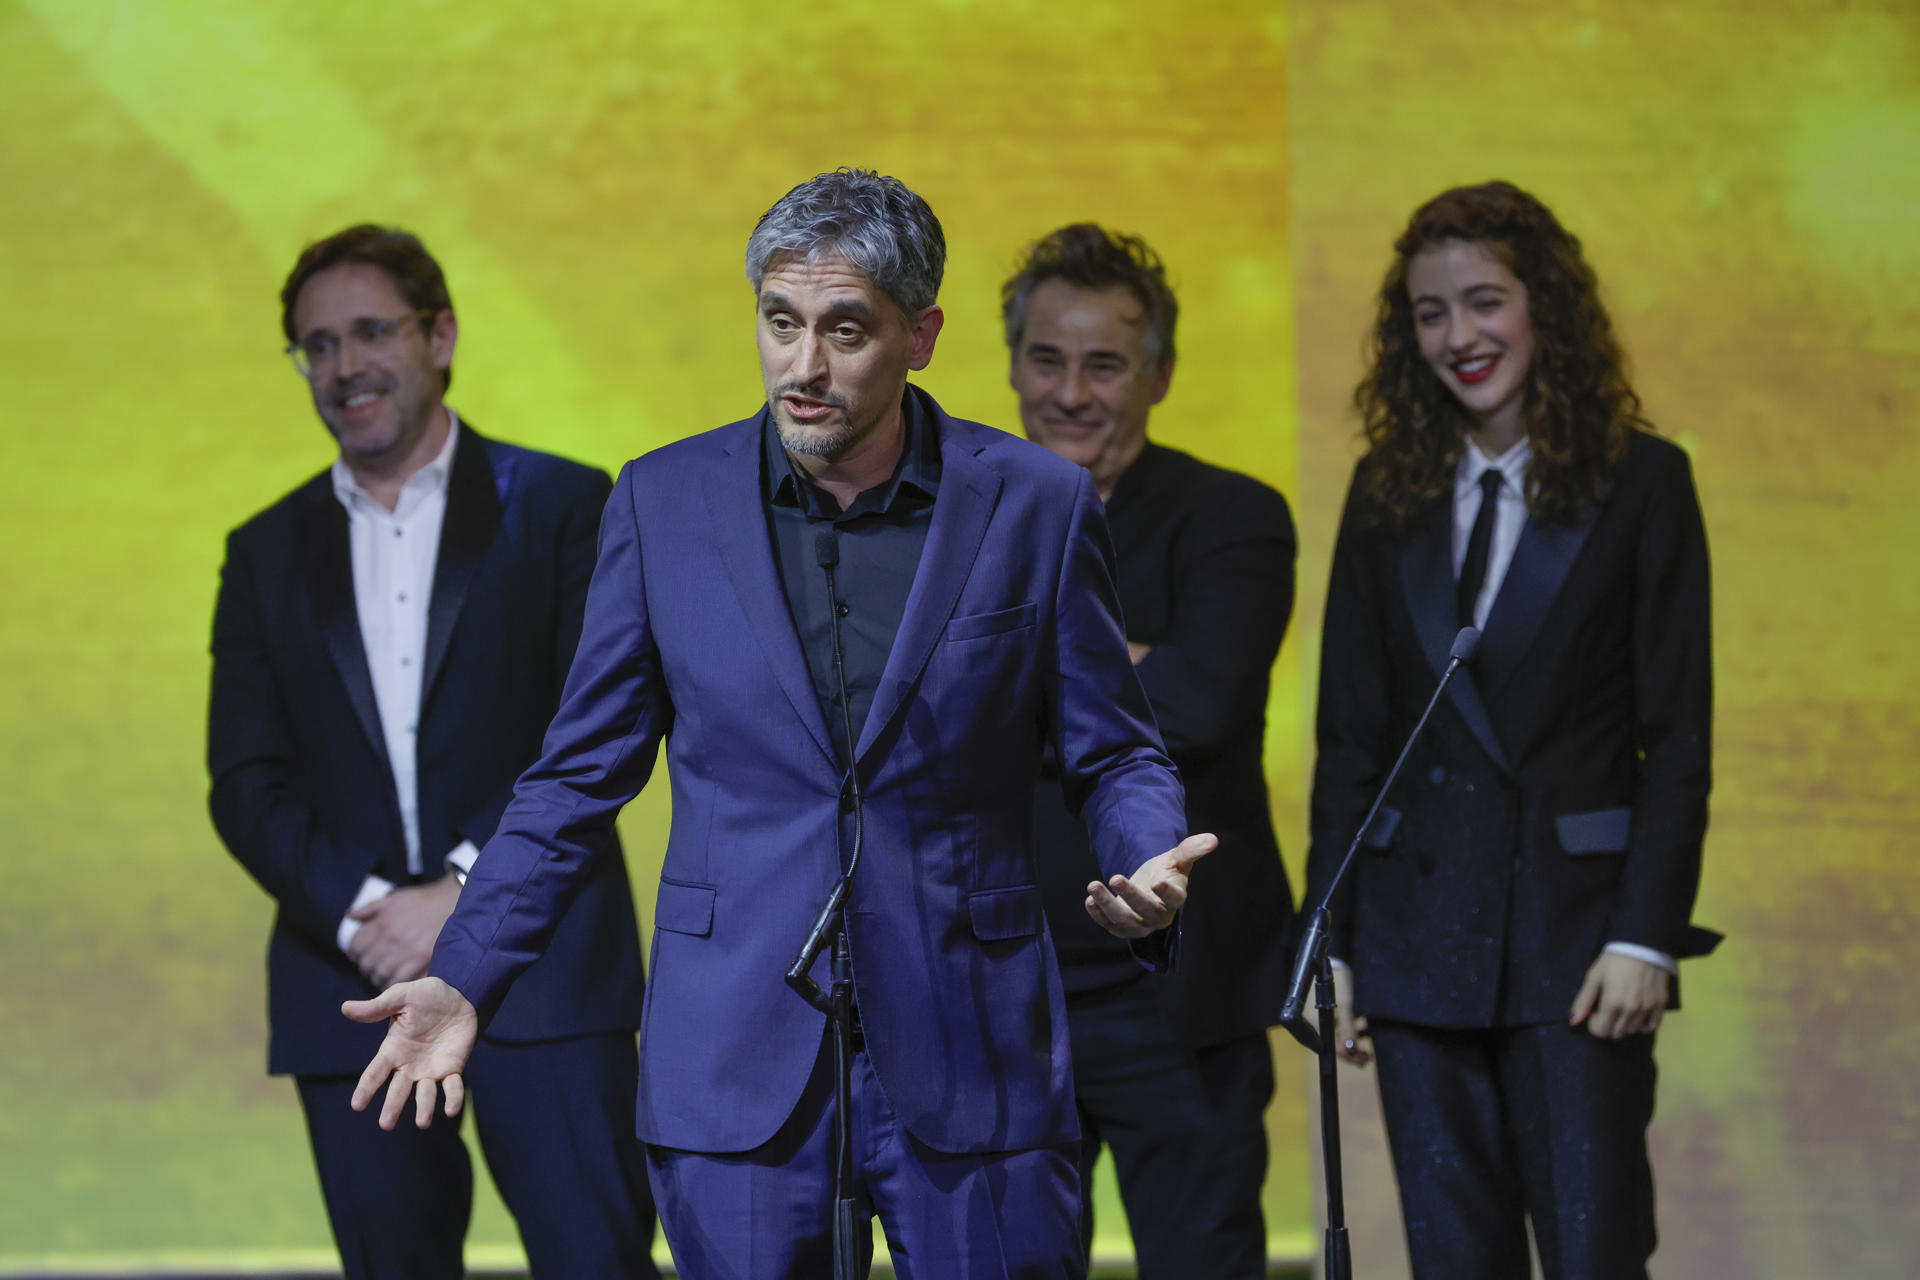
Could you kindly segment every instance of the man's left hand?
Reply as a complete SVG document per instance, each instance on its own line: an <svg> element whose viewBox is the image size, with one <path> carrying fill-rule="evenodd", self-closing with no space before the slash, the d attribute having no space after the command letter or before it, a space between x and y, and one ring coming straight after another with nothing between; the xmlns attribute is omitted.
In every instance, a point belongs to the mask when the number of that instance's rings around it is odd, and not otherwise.
<svg viewBox="0 0 1920 1280"><path fill-rule="evenodd" d="M1188 880L1194 863L1217 847L1218 839L1210 833L1190 836L1174 849L1150 859L1135 871L1131 878L1116 875L1106 884L1090 882L1085 906L1092 918L1112 935L1124 938L1140 938L1168 926L1187 898Z"/></svg>
<svg viewBox="0 0 1920 1280"><path fill-rule="evenodd" d="M1598 1038L1613 1039L1655 1031L1662 1019L1668 1000L1670 976L1663 968L1632 956L1605 951L1590 966L1570 1013L1570 1025L1577 1026L1584 1020L1590 1033Z"/></svg>
<svg viewBox="0 0 1920 1280"><path fill-rule="evenodd" d="M458 898L461 886L451 874L425 885L403 887L348 913L362 924L349 943L349 955L372 985L383 990L394 983L415 980L427 972L436 940Z"/></svg>

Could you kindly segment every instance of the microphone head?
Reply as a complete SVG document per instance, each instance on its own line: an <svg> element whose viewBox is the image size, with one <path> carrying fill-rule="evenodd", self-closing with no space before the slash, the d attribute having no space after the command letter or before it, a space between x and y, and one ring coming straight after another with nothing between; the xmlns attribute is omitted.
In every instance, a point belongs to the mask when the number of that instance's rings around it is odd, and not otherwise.
<svg viewBox="0 0 1920 1280"><path fill-rule="evenodd" d="M839 563L839 552L837 538L834 532L829 530L816 533L815 541L816 561L823 568L833 568Z"/></svg>
<svg viewBox="0 0 1920 1280"><path fill-rule="evenodd" d="M1470 626L1461 629L1457 634L1450 649L1449 658L1451 662L1468 663L1473 659L1481 638L1480 631Z"/></svg>

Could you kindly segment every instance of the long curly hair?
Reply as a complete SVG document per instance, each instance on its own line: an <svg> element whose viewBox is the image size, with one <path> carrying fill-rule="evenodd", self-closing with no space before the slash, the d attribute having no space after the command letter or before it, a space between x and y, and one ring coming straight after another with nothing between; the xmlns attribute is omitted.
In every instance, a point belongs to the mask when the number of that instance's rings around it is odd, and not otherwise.
<svg viewBox="0 0 1920 1280"><path fill-rule="evenodd" d="M1569 523L1608 493L1614 468L1625 453L1631 429L1652 430L1626 374L1625 359L1578 239L1564 229L1545 205L1513 184L1497 181L1447 190L1418 208L1400 238L1379 293L1376 320L1369 339L1369 368L1353 394L1366 442L1363 490L1371 519L1402 531L1421 512L1451 494L1455 469L1474 419L1427 364L1419 349L1408 285L1410 263L1421 252L1453 240L1486 244L1525 288L1534 334L1534 353L1525 381L1522 415L1533 451L1528 470L1529 513L1547 522Z"/></svg>

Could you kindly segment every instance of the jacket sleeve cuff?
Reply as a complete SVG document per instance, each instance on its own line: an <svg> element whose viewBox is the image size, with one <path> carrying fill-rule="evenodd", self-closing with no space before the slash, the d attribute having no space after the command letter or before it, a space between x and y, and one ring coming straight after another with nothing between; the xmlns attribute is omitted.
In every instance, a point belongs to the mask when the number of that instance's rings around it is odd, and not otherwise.
<svg viewBox="0 0 1920 1280"><path fill-rule="evenodd" d="M1677 975L1677 964L1673 956L1653 948L1626 942L1614 941L1606 944L1603 949L1604 953L1622 955L1637 959L1660 968L1673 975Z"/></svg>
<svg viewBox="0 0 1920 1280"><path fill-rule="evenodd" d="M352 911L391 894L395 887L393 883L377 875L368 875L364 879L360 889L337 926L336 939L339 948L343 953L348 951L350 942L360 929L362 922L351 917Z"/></svg>

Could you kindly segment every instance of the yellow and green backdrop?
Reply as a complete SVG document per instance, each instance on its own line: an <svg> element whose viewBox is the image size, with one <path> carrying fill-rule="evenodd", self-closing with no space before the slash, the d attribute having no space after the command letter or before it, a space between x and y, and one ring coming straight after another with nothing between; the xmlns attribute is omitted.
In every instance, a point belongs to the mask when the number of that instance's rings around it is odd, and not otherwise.
<svg viewBox="0 0 1920 1280"><path fill-rule="evenodd" d="M276 288L301 244L354 220L413 227L445 263L462 323L456 406L496 435L605 465L752 410L758 390L740 253L754 217L794 181L846 162L894 172L928 196L949 234L948 325L925 383L954 412L1011 426L996 290L1022 244L1060 222L1087 217L1145 234L1171 263L1183 302L1182 365L1155 435L1271 481L1294 501L1302 538L1300 600L1271 701L1268 768L1290 864L1299 872L1320 597L1354 431L1345 403L1386 246L1412 206L1445 185L1503 175L1537 191L1583 236L1628 343L1651 416L1693 453L1715 555L1718 775L1701 916L1732 939L1687 975L1688 1010L1663 1031L1661 1112L1653 1132L1665 1238L1656 1275L1907 1275L1920 1245L1920 1036L1909 991L1920 746L1920 518L1910 494L1920 470L1920 12L1909 2L1583 0L1517 8L1481 0L1216 0L1196 6L948 0L924 4L482 0L291 7L257 0L0 0L0 1028L0 1271L298 1264L325 1259L328 1236L290 1085L263 1076L265 899L218 845L205 816L202 747L208 625L223 532L327 462L329 446L278 346ZM1314 1246L1309 1065L1283 1041L1268 1206L1276 1255ZM1399 1266L1394 1201L1364 1076L1347 1073L1350 1207L1366 1276ZM668 803L660 787L622 819L639 883L651 886ZM510 1259L512 1226L488 1197L473 1226L476 1260ZM1125 1241L1108 1187L1102 1245Z"/></svg>

